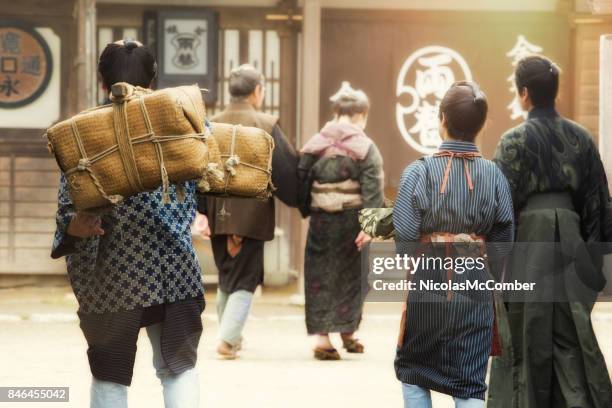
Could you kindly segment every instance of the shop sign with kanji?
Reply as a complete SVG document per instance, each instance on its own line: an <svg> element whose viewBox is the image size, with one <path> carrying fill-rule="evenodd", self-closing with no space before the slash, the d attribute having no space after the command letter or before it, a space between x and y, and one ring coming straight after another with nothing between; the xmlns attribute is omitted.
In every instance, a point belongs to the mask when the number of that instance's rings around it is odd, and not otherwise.
<svg viewBox="0 0 612 408"><path fill-rule="evenodd" d="M48 85L52 71L52 57L48 46L45 40L34 28L15 21L0 20L0 109L18 108L32 103L42 95Z"/></svg>

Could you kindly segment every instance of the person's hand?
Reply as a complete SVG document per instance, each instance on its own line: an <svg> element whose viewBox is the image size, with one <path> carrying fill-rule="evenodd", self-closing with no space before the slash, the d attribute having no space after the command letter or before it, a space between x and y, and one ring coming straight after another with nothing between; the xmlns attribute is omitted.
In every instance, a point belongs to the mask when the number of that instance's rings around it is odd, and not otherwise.
<svg viewBox="0 0 612 408"><path fill-rule="evenodd" d="M227 251L229 255L233 258L237 256L240 251L242 247L243 241L243 237L236 235L228 235L227 238Z"/></svg>
<svg viewBox="0 0 612 408"><path fill-rule="evenodd" d="M211 232L207 216L197 212L193 225L193 232L198 235L204 239L209 239L211 235Z"/></svg>
<svg viewBox="0 0 612 408"><path fill-rule="evenodd" d="M360 231L356 239L355 238L355 243L359 251L361 251L366 245L368 243L372 240L372 237L362 231Z"/></svg>
<svg viewBox="0 0 612 408"><path fill-rule="evenodd" d="M77 212L70 222L67 229L67 234L80 238L88 238L94 236L99 236L104 235L105 231L101 227L101 218L97 215L81 212Z"/></svg>

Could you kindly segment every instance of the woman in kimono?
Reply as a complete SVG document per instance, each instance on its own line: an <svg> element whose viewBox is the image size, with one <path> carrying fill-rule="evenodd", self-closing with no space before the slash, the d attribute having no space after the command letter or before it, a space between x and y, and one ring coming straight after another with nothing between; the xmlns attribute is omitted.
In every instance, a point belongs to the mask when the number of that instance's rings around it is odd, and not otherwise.
<svg viewBox="0 0 612 408"><path fill-rule="evenodd" d="M590 255L552 253L555 249L568 248L567 243L584 248L584 242L593 250L610 237L606 220L609 198L606 176L596 147L588 131L581 126L560 116L555 109L560 71L554 63L542 56L528 56L517 63L515 74L516 87L521 104L528 116L524 123L504 134L497 148L494 160L509 181L518 222L515 250L509 268L509 278L537 283L535 292L524 302L507 302L507 324L500 325L500 335L505 341L502 355L493 359L488 406L497 408L586 407L612 407L612 387L606 365L592 328L590 314L598 292L604 288L605 281L601 272L601 256L591 249Z"/></svg>
<svg viewBox="0 0 612 408"><path fill-rule="evenodd" d="M513 214L509 187L501 171L490 161L483 159L474 141L485 123L488 107L485 95L473 82L457 82L451 87L441 102L439 114L441 135L444 140L436 154L418 160L406 168L402 176L393 215L398 253L422 254L423 249L428 257L448 255L448 248L462 242L478 242L478 255L483 257L484 243L507 242L498 248L497 256L505 255L513 238ZM486 386L485 379L488 360L492 347L494 312L492 294L488 291L427 291L418 289L410 291L403 316L395 362L396 377L403 383L403 395L406 408L430 408L432 404L430 390L454 396L456 407L464 408L484 407ZM453 282L460 283L469 280L483 281L490 279L488 267L463 271L447 269L432 265L429 269L421 268L412 275L412 281L420 287L420 281Z"/></svg>
<svg viewBox="0 0 612 408"><path fill-rule="evenodd" d="M337 360L341 357L330 341L329 333L339 332L345 349L350 353L363 353L365 347L353 336L361 321L363 304L360 250L369 240L368 236L359 230L358 211L365 207L381 207L383 202L383 183L382 158L375 144L364 132L369 108L368 98L362 91L352 89L347 81L332 98L334 119L326 124L321 131L310 139L302 149L303 154L298 167L301 189L301 211L304 216L310 215L310 220L305 255L305 278L306 322L308 334L318 335L313 357L320 360Z"/></svg>

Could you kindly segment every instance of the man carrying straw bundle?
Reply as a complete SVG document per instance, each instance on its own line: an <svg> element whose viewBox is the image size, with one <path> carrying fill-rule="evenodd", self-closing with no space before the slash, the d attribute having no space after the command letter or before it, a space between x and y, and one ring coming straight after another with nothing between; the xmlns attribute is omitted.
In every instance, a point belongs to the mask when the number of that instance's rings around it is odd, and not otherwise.
<svg viewBox="0 0 612 408"><path fill-rule="evenodd" d="M62 174L56 220L57 226L52 252L54 258L66 256L68 275L79 305L80 326L88 343L88 356L93 379L91 389L91 408L127 408L127 391L132 379L138 335L141 327L145 327L153 349L153 364L163 387L165 407L199 408L199 381L196 369L197 349L202 331L201 314L204 308L203 286L200 267L192 243L190 227L195 217L196 203L196 181L187 182L169 188L168 202L162 198L162 189L138 194L127 198L101 215L77 212L69 193L66 177ZM136 41L126 40L107 45L100 57L98 68L104 87L108 91L113 84L122 82L148 89L156 76L157 66L151 50ZM176 194L180 187L185 194Z"/></svg>
<svg viewBox="0 0 612 408"><path fill-rule="evenodd" d="M251 306L253 294L258 285L262 283L264 271L264 242L274 239L275 219L275 209L273 197L266 200L243 198L207 197L206 202L197 209L208 217L212 245L215 262L219 272L219 283L217 309L220 325L220 342L216 351L222 359L235 359L242 342L242 332ZM272 181L276 188L275 195L286 204L293 207L297 207L297 168L298 156L295 150L283 133L278 123L278 118L260 111L265 97L264 76L251 65L242 65L231 72L229 82L231 101L225 110L212 118L212 122L226 123L238 125L256 127L265 131L273 137L275 146L272 159Z"/></svg>

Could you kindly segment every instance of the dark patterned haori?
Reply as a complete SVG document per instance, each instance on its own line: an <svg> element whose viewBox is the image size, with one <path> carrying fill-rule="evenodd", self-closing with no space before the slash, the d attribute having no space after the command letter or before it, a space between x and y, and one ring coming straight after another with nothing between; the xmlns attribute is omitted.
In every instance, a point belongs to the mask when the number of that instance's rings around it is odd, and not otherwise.
<svg viewBox="0 0 612 408"><path fill-rule="evenodd" d="M530 112L529 119L523 124L507 132L502 138L495 154L494 160L506 176L511 188L514 207L517 211L524 207L530 195L543 192L570 192L576 210L580 216L583 236L586 242L602 242L602 233L609 234L610 229L606 224L606 208L609 199L606 175L597 148L586 129L576 123L559 116L553 108L539 108Z"/></svg>
<svg viewBox="0 0 612 408"><path fill-rule="evenodd" d="M68 191L65 179L62 175L57 216L57 229L53 245L52 257L66 256L68 275L79 304L79 313L100 313L121 311L161 304L166 304L203 295L203 287L200 266L192 245L190 226L195 216L196 203L194 182L184 183L185 200L177 198L176 188L172 185L169 204L163 204L160 190L130 197L102 216L102 227L106 233L102 236L85 239L75 239L66 233L67 227L75 212Z"/></svg>

